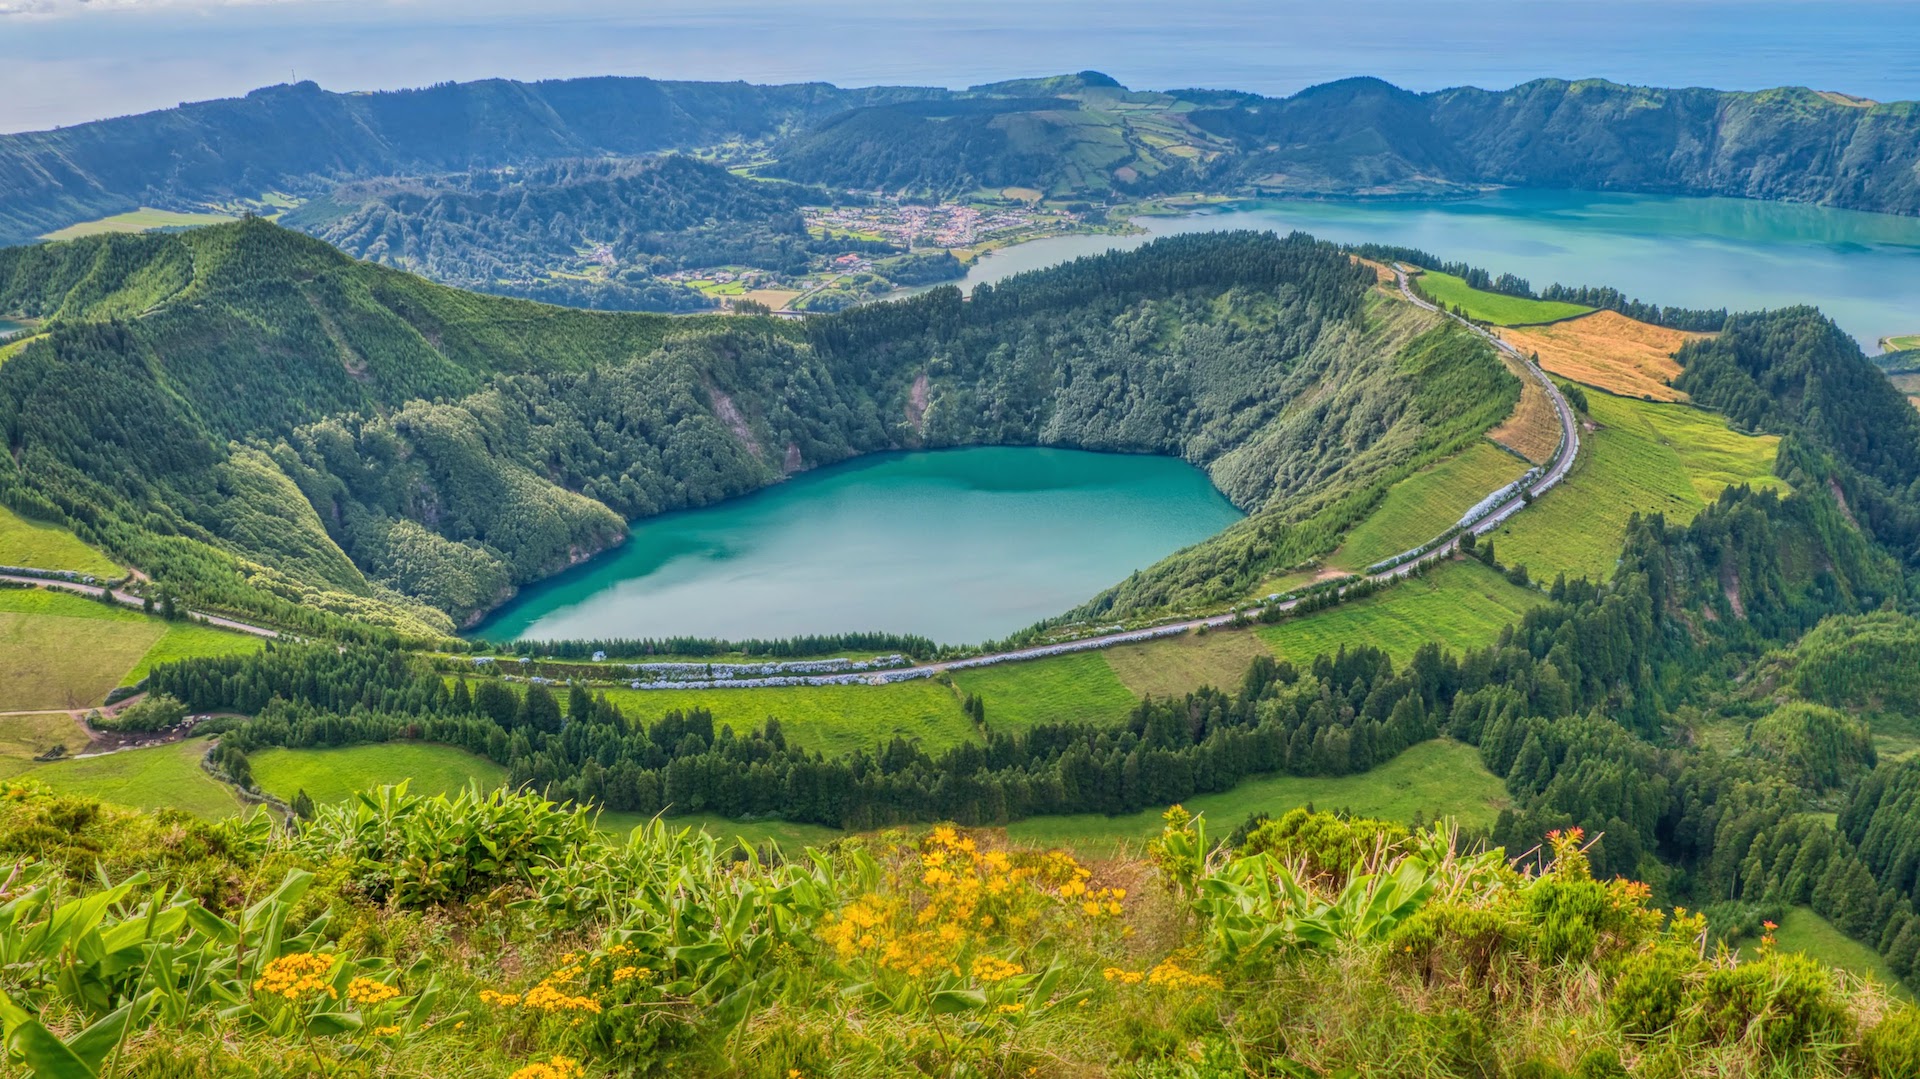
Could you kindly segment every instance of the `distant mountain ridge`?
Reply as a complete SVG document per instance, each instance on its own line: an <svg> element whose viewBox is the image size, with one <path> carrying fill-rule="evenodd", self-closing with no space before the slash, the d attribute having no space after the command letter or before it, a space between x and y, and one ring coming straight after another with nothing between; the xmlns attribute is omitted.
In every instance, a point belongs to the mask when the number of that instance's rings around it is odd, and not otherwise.
<svg viewBox="0 0 1920 1079"><path fill-rule="evenodd" d="M1016 184L1059 194L1185 190L1306 195L1461 194L1491 186L1606 189L1790 200L1910 215L1920 213L1920 104L1883 103L1799 88L1747 92L1629 87L1601 81L1536 80L1503 92L1463 88L1418 95L1366 77L1321 85L1284 98L1211 90L1131 92L1104 75L1087 73L952 89L678 82L612 77L526 83L496 80L381 93L335 94L310 83L269 87L245 96L48 131L0 136L0 242L24 242L53 229L146 205L208 204L282 190L314 195L343 181L746 143L767 151L770 174L803 182L937 194Z"/></svg>

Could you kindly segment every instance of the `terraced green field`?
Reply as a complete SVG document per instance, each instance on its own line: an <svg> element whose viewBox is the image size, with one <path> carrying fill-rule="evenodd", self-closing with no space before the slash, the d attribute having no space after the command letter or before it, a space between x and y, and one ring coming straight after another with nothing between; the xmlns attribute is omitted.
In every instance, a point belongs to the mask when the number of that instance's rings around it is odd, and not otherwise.
<svg viewBox="0 0 1920 1079"><path fill-rule="evenodd" d="M955 672L952 678L962 693L970 692L984 697L988 726L1000 731L1024 729L1043 722L1086 722L1117 725L1139 701L1121 681L1101 652L1088 652L1022 663L1006 664Z"/></svg>
<svg viewBox="0 0 1920 1079"><path fill-rule="evenodd" d="M1423 291L1435 301L1449 307L1460 307L1473 319L1503 326L1512 326L1545 323L1589 313L1593 308L1565 302L1532 300L1473 289L1457 276L1431 271L1419 275L1418 281Z"/></svg>
<svg viewBox="0 0 1920 1079"><path fill-rule="evenodd" d="M1318 656L1364 645L1382 648L1398 663L1404 663L1422 645L1432 640L1455 652L1487 645L1497 639L1501 629L1517 620L1527 609L1546 600L1539 592L1512 585L1501 575L1471 560L1445 562L1422 578L1411 579L1372 596L1325 611L1254 630L1280 657L1302 665Z"/></svg>
<svg viewBox="0 0 1920 1079"><path fill-rule="evenodd" d="M146 749L127 750L98 757L49 763L32 767L20 775L63 793L86 796L152 811L173 807L211 820L236 814L243 808L233 793L199 767L209 744L205 739L190 740Z"/></svg>
<svg viewBox="0 0 1920 1079"><path fill-rule="evenodd" d="M1416 815L1449 815L1470 826L1489 826L1507 801L1502 782L1485 769L1475 748L1445 739L1416 745L1381 767L1359 775L1329 778L1273 777L1245 781L1229 792L1197 796L1183 804L1190 812L1206 814L1211 834L1223 837L1249 815L1260 810L1276 816L1290 809L1310 804L1321 810L1347 809L1357 814L1404 822ZM1063 846L1093 854L1108 852L1125 842L1137 846L1161 831L1163 807L1115 817L1092 814L1036 818L1008 825L1009 839L1034 845Z"/></svg>
<svg viewBox="0 0 1920 1079"><path fill-rule="evenodd" d="M4 506L0 506L0 565L50 570L71 570L104 578L121 576L123 570L104 554L87 545L67 530L54 525L26 519Z"/></svg>
<svg viewBox="0 0 1920 1079"><path fill-rule="evenodd" d="M1328 562L1356 573L1373 564L1420 545L1454 525L1463 514L1491 492L1519 478L1529 468L1525 462L1490 443L1480 441L1463 452L1415 474L1395 485L1370 517L1353 530Z"/></svg>
<svg viewBox="0 0 1920 1079"><path fill-rule="evenodd" d="M454 794L472 782L487 790L502 785L507 773L500 765L449 746L408 742L334 748L302 749L271 748L251 754L249 760L258 788L290 802L303 788L316 803L344 801L363 791L408 780L410 792L421 795Z"/></svg>
<svg viewBox="0 0 1920 1079"><path fill-rule="evenodd" d="M1588 390L1589 413L1600 429L1582 435L1581 453L1568 479L1494 533L1496 556L1503 564L1525 564L1535 579L1550 581L1557 572L1600 580L1610 575L1620 552L1628 519L1634 513L1663 512L1671 523L1688 521L1727 486L1739 483L1784 489L1785 484L1771 473L1779 439L1772 436L1748 436L1730 430L1720 416L1683 405L1647 402Z"/></svg>
<svg viewBox="0 0 1920 1079"><path fill-rule="evenodd" d="M880 687L865 685L694 690L608 690L608 695L628 716L648 724L673 709L708 708L719 722L743 731L757 728L769 717L778 717L788 740L830 755L874 748L898 735L934 751L976 737L971 722L961 710L959 698L951 688L928 679Z"/></svg>

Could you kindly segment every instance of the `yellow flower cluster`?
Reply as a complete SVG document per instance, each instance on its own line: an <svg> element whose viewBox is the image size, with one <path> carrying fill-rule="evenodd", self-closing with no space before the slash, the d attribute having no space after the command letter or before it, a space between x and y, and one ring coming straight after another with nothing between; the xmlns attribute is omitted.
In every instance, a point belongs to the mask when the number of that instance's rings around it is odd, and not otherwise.
<svg viewBox="0 0 1920 1079"><path fill-rule="evenodd" d="M987 983L996 983L1024 973L1026 969L1019 964L988 955L982 955L975 958L971 966L971 973L974 978Z"/></svg>
<svg viewBox="0 0 1920 1079"><path fill-rule="evenodd" d="M323 992L329 996L338 996L329 983L337 957L333 955L310 953L293 953L272 960L252 984L254 991L282 997L288 1000L298 1000L311 994Z"/></svg>
<svg viewBox="0 0 1920 1079"><path fill-rule="evenodd" d="M583 1074L583 1068L577 1059L557 1055L545 1062L537 1061L513 1072L508 1079L579 1079Z"/></svg>
<svg viewBox="0 0 1920 1079"><path fill-rule="evenodd" d="M373 1034L378 1037L387 1037L395 1035L399 1033L401 1029L399 1025L384 1025L373 1028Z"/></svg>
<svg viewBox="0 0 1920 1079"><path fill-rule="evenodd" d="M1147 973L1146 980L1149 985L1173 990L1218 989L1222 986L1221 980L1212 975L1188 971L1169 959L1157 965Z"/></svg>
<svg viewBox="0 0 1920 1079"><path fill-rule="evenodd" d="M648 967L627 965L616 968L612 975L612 980L615 984L631 980L644 980L651 977L652 972Z"/></svg>
<svg viewBox="0 0 1920 1079"><path fill-rule="evenodd" d="M1145 972L1128 970L1118 967L1108 967L1103 970L1103 976L1106 980L1124 985L1138 985L1145 977Z"/></svg>
<svg viewBox="0 0 1920 1079"><path fill-rule="evenodd" d="M484 1003L500 1007L520 1007L548 1013L579 1012L598 1014L602 1011L602 1004L592 997L575 994L564 986L581 975L581 968L576 965L568 965L554 971L523 994L503 993L488 989L479 990L478 997ZM639 971L645 968L627 968ZM569 960L578 958L570 955Z"/></svg>
<svg viewBox="0 0 1920 1079"><path fill-rule="evenodd" d="M347 989L348 998L352 1003L365 1007L376 1006L400 996L400 991L395 987L370 978L356 977L349 982Z"/></svg>

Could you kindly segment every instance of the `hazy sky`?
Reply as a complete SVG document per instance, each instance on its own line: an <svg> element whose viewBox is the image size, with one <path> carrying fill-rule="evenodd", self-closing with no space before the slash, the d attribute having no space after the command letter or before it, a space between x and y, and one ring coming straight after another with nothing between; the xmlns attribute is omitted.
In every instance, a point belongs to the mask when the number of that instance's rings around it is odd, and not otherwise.
<svg viewBox="0 0 1920 1079"><path fill-rule="evenodd" d="M0 0L0 131L40 128L226 95L298 76L337 90L393 88L495 76L534 78L605 74L764 81L820 79L848 85L903 82L957 86L1004 77L1096 68L1138 87L1216 86L1279 93L1350 74L1374 74L1418 90L1460 84L1503 87L1535 76L1599 76L1646 84L1753 88L1794 82L1885 99L1920 97L1920 3L1904 0L1743 3L1730 0L1623 0L1575 5L1547 0L1384 0L1338 4L1292 0L949 0L632 0L626 3L568 0Z"/></svg>

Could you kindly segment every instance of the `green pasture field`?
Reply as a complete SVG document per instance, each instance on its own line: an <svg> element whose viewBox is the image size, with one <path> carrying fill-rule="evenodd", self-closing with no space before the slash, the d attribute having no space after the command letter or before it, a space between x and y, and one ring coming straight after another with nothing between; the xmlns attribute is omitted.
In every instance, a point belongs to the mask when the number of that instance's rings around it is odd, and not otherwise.
<svg viewBox="0 0 1920 1079"><path fill-rule="evenodd" d="M250 754L249 761L257 787L288 802L303 788L316 803L346 801L359 792L409 780L409 792L420 795L453 794L475 782L485 791L501 786L507 776L504 767L451 746L413 742L393 742L355 746L299 749L269 748Z"/></svg>
<svg viewBox="0 0 1920 1079"><path fill-rule="evenodd" d="M49 570L71 570L104 578L118 578L123 570L106 556L85 544L70 532L58 526L27 519L0 505L0 565Z"/></svg>
<svg viewBox="0 0 1920 1079"><path fill-rule="evenodd" d="M97 705L114 686L135 682L157 663L189 656L234 654L256 650L263 644L259 638L193 623L164 621L125 607L108 605L70 592L44 588L0 589L0 712L44 708L82 708Z"/></svg>
<svg viewBox="0 0 1920 1079"><path fill-rule="evenodd" d="M232 791L206 773L199 764L209 745L205 739L190 739L145 749L134 749L78 760L58 761L35 766L20 775L65 794L78 795L152 811L170 808L179 809L210 820L238 814L243 807Z"/></svg>
<svg viewBox="0 0 1920 1079"><path fill-rule="evenodd" d="M1896 352L1920 349L1920 334L1910 334L1883 338L1880 343L1884 352Z"/></svg>
<svg viewBox="0 0 1920 1079"><path fill-rule="evenodd" d="M1565 302L1532 300L1473 289L1457 276L1426 270L1418 278L1422 290L1436 302L1450 308L1458 306L1472 319L1504 326L1516 326L1551 322L1592 312L1593 308Z"/></svg>
<svg viewBox="0 0 1920 1079"><path fill-rule="evenodd" d="M1190 812L1206 814L1210 834L1223 838L1246 817L1261 810L1275 816L1310 803L1318 810L1348 809L1356 814L1398 821L1410 820L1415 814L1451 816L1467 826L1489 826L1507 801L1503 783L1486 769L1474 747L1442 739L1416 745L1393 760L1364 774L1327 778L1276 776L1246 780L1228 792L1196 796L1183 804ZM1138 845L1161 832L1163 807L1115 817L1092 814L1033 818L1007 826L1009 840L1028 845L1068 847L1088 853L1108 853L1123 843Z"/></svg>
<svg viewBox="0 0 1920 1079"><path fill-rule="evenodd" d="M1869 978L1892 990L1903 999L1913 999L1880 954L1866 944L1852 939L1808 907L1796 906L1786 912L1774 934L1778 951L1803 953L1821 962L1864 978ZM1740 951L1750 959L1756 954L1757 941L1749 941Z"/></svg>
<svg viewBox="0 0 1920 1079"><path fill-rule="evenodd" d="M1127 690L1140 697L1180 696L1206 685L1230 691L1238 689L1255 659L1273 652L1254 631L1226 629L1107 648L1101 654Z"/></svg>
<svg viewBox="0 0 1920 1079"><path fill-rule="evenodd" d="M157 228L176 227L192 227L224 223L234 220L233 215L206 213L183 213L143 207L137 210L72 225L43 235L42 239L54 241L70 240L106 233L137 233Z"/></svg>
<svg viewBox="0 0 1920 1079"><path fill-rule="evenodd" d="M0 715L0 778L10 777L35 767L34 758L56 746L65 746L69 753L78 751L89 742L89 736L79 722L68 712L55 711L28 714Z"/></svg>
<svg viewBox="0 0 1920 1079"><path fill-rule="evenodd" d="M1303 666L1320 655L1367 645L1383 649L1400 665L1429 640L1456 652L1484 646L1496 641L1502 628L1518 620L1527 609L1546 600L1539 592L1513 585L1502 576L1473 560L1445 561L1422 577L1412 578L1376 594L1317 613L1258 628L1255 632L1282 658Z"/></svg>
<svg viewBox="0 0 1920 1079"><path fill-rule="evenodd" d="M46 589L0 589L0 711L89 707L99 704L164 636L168 624L126 608L108 606L72 593Z"/></svg>
<svg viewBox="0 0 1920 1079"><path fill-rule="evenodd" d="M962 693L973 693L983 697L988 728L998 731L1022 730L1043 722L1083 722L1112 725L1122 722L1138 701L1100 652L1086 652L1020 663L1003 664L953 672L952 679Z"/></svg>
<svg viewBox="0 0 1920 1079"><path fill-rule="evenodd" d="M176 622L168 624L160 639L121 680L121 685L133 685L146 677L155 666L185 659L248 654L261 650L265 643L264 639L251 634L220 629L200 623Z"/></svg>
<svg viewBox="0 0 1920 1079"><path fill-rule="evenodd" d="M1647 402L1588 389L1589 414L1600 429L1582 434L1580 455L1567 479L1494 533L1496 559L1507 565L1526 565L1535 580L1550 581L1558 572L1602 581L1610 576L1621 551L1628 519L1634 513L1663 512L1670 523L1686 523L1727 486L1740 483L1784 489L1786 484L1771 474L1779 439L1773 436L1750 436L1731 431L1720 416L1684 405Z"/></svg>
<svg viewBox="0 0 1920 1079"><path fill-rule="evenodd" d="M898 736L917 742L932 753L977 737L970 720L961 710L959 697L947 686L928 678L884 686L856 685L669 690L609 689L608 696L627 716L648 725L673 709L707 708L718 722L742 732L759 728L769 716L780 719L785 736L794 743L832 755L876 748Z"/></svg>
<svg viewBox="0 0 1920 1079"><path fill-rule="evenodd" d="M1484 440L1454 456L1411 475L1392 487L1373 514L1351 531L1329 561L1334 565L1358 572L1375 563L1422 544L1454 525L1467 510L1497 489L1519 478L1529 467L1524 461Z"/></svg>

